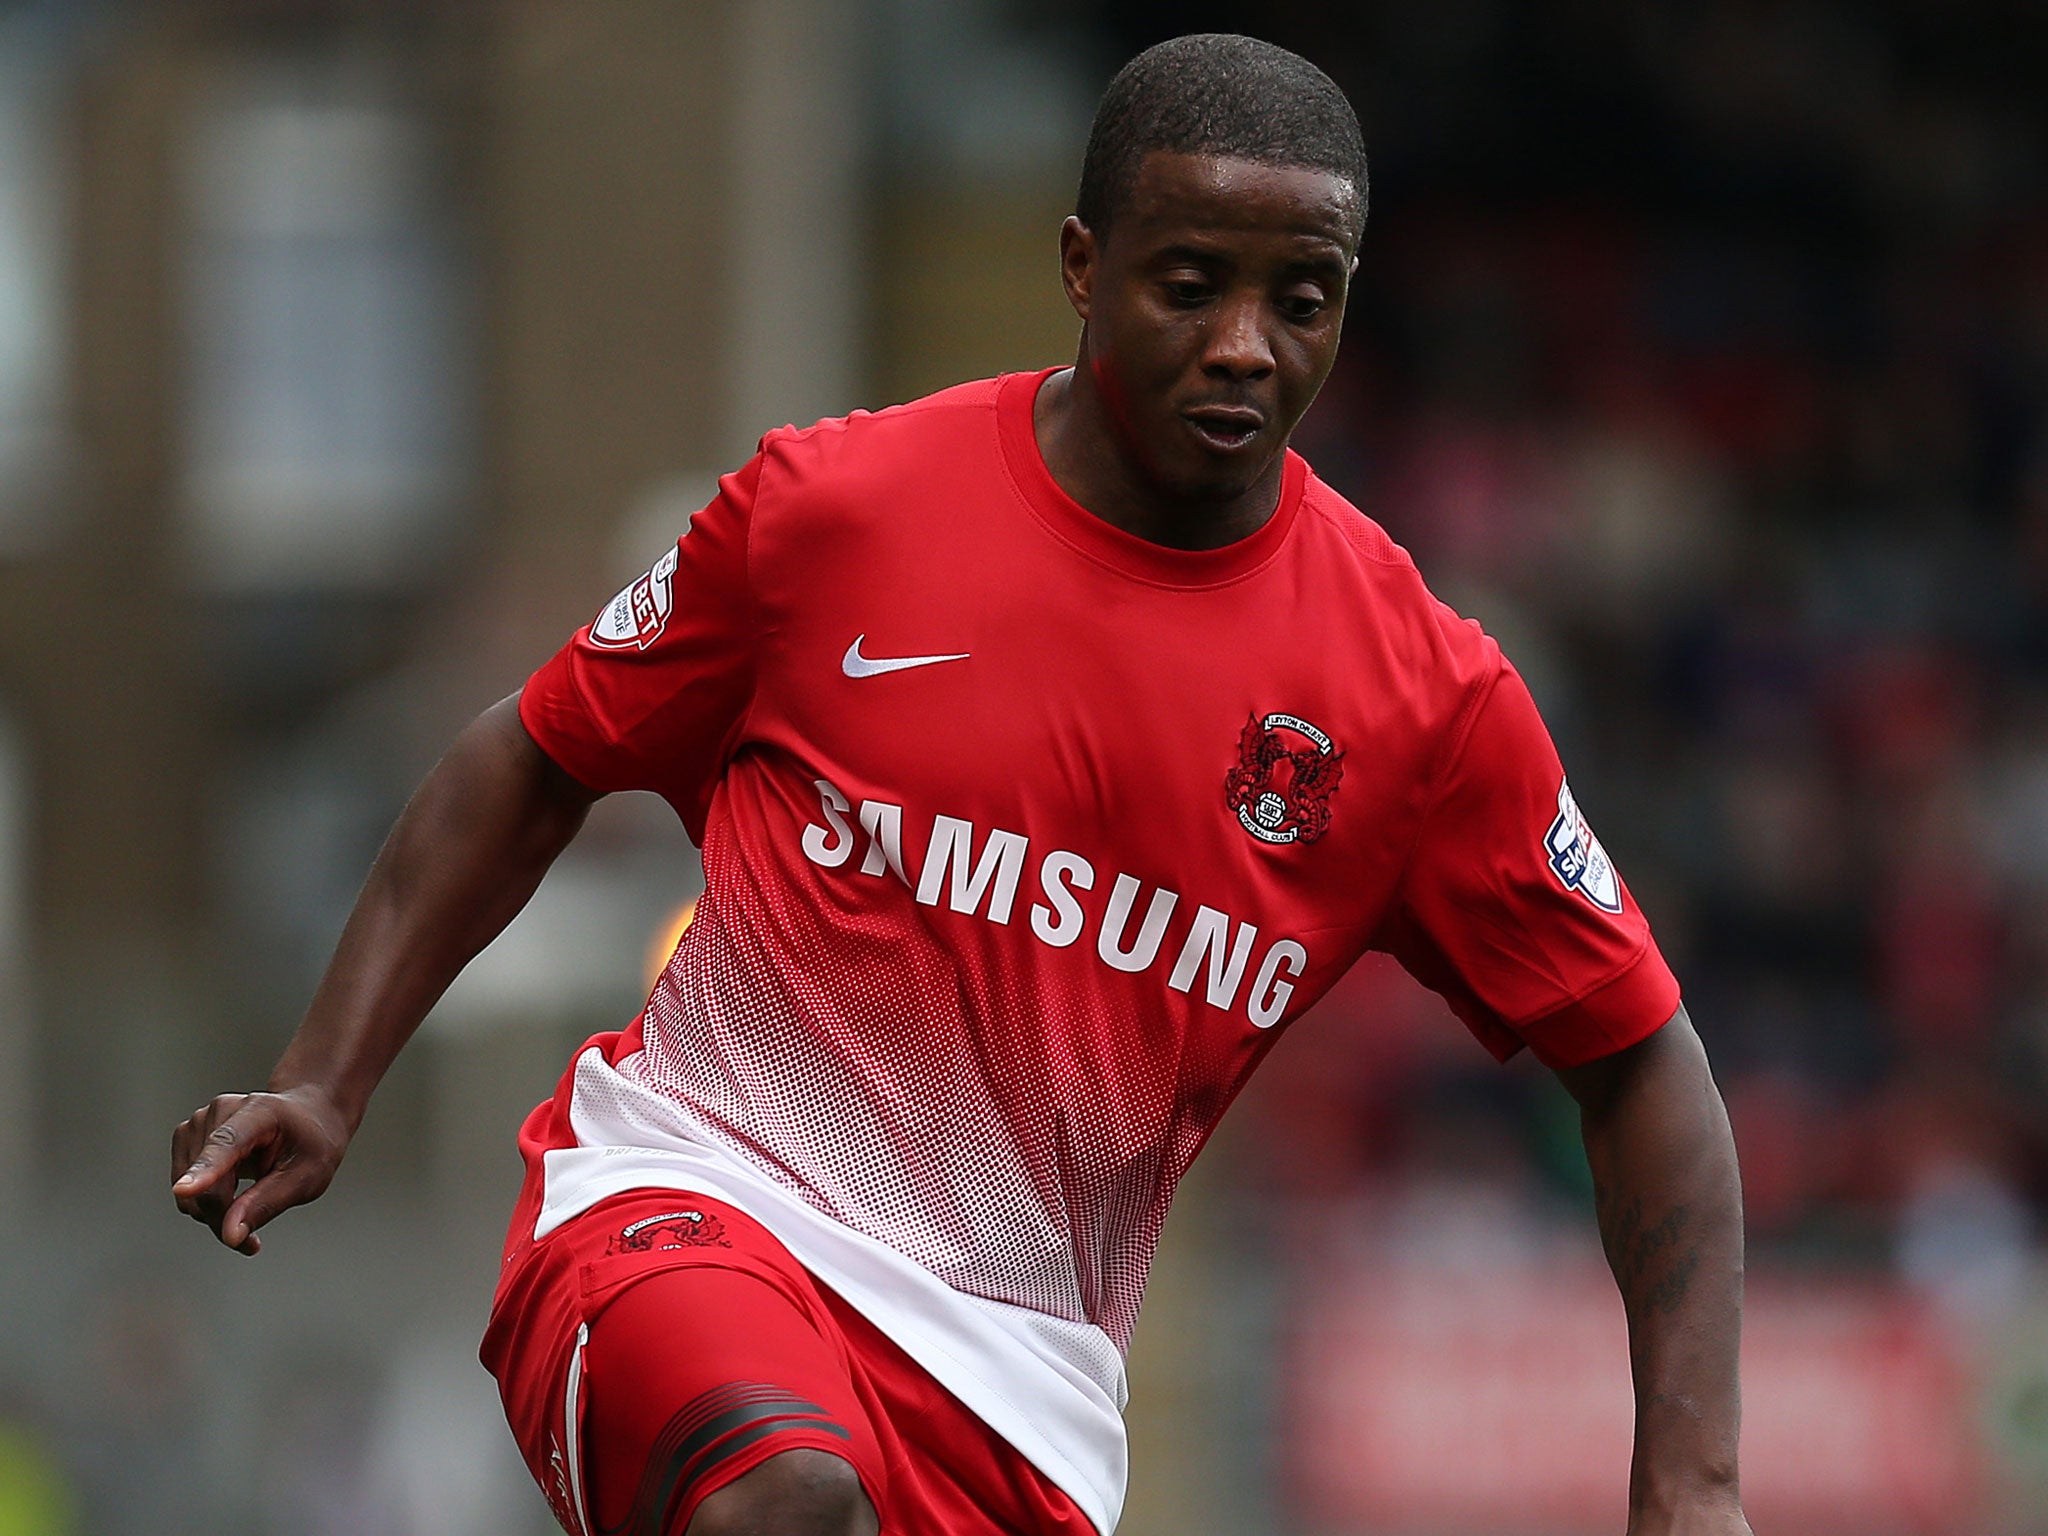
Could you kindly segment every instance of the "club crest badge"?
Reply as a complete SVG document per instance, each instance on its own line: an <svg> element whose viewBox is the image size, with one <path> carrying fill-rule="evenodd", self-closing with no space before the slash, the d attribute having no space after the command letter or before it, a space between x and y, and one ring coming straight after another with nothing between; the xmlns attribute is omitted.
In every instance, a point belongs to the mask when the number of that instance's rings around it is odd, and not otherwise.
<svg viewBox="0 0 2048 1536"><path fill-rule="evenodd" d="M1567 890L1575 891L1604 912L1619 915L1623 909L1619 877L1615 867L1579 809L1566 781L1561 783L1557 799L1558 813L1545 834L1544 843L1550 870Z"/></svg>
<svg viewBox="0 0 2048 1536"><path fill-rule="evenodd" d="M670 547L648 572L623 589L592 622L589 633L592 644L613 649L645 649L661 635L673 606L672 579L678 565L678 548Z"/></svg>
<svg viewBox="0 0 2048 1536"><path fill-rule="evenodd" d="M1345 753L1336 749L1329 736L1313 724L1289 713L1250 716L1240 734L1237 763L1228 772L1224 785L1226 802L1245 831L1260 841L1271 844L1313 843L1325 833L1331 820L1330 800L1342 780Z"/></svg>
<svg viewBox="0 0 2048 1536"><path fill-rule="evenodd" d="M693 1210L664 1213L635 1221L607 1240L606 1253L640 1253L703 1246L731 1247L722 1221L717 1215Z"/></svg>

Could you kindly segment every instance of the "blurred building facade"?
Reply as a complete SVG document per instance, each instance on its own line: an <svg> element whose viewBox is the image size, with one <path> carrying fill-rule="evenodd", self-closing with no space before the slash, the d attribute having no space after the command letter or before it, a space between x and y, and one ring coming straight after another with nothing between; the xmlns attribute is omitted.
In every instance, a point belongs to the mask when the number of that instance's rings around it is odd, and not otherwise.
<svg viewBox="0 0 2048 1536"><path fill-rule="evenodd" d="M631 1017L651 936L691 892L688 846L642 807L604 815L512 939L475 970L408 1055L351 1160L349 1213L265 1275L224 1266L161 1210L165 1128L212 1091L257 1083L298 1013L385 825L459 722L506 692L676 529L712 473L741 459L765 424L842 408L856 389L864 240L857 204L864 141L852 10L833 6L209 4L9 7L0 44L0 187L10 248L0 251L0 847L0 1075L11 1226L0 1371L73 1475L82 1531L535 1531L546 1520L509 1448L473 1347L515 1169L507 1137L580 1035ZM404 1253L419 1260L395 1288L374 1281Z"/></svg>
<svg viewBox="0 0 2048 1536"><path fill-rule="evenodd" d="M0 1440L50 1455L71 1486L39 1506L82 1532L544 1530L471 1351L516 1170L509 1138L576 1040L638 1006L649 944L695 888L690 851L664 810L609 801L515 929L471 970L387 1083L336 1190L246 1267L185 1228L162 1195L167 1128L210 1092L258 1081L291 1027L386 825L442 744L640 569L761 431L1072 351L1053 255L1094 96L1121 57L1172 31L1249 26L1231 6L857 0L114 3L0 5L0 1212L22 1239L0 1252ZM2048 1333L2040 1250L2048 1183L2048 156L2048 27L2020 4L1360 5L1280 4L1257 25L1336 74L1361 108L1376 185L1343 361L1301 437L1311 463L1412 550L1438 592L1497 632L1544 702L1579 796L1657 927L1725 1081L1746 1169L1766 1336L1851 1339L1836 1356L1785 1345L1769 1435L1840 1468L1908 1433L1936 1447L1875 1513L1840 1494L1857 1533L2048 1530ZM1303 1439L1318 1393L1395 1405L1351 1443L1480 1455L1396 1386L1478 1351L1453 1410L1583 1302L1590 1343L1548 1370L1576 1458L1612 1457L1614 1376L1569 1110L1538 1074L1494 1068L1432 999L1370 962L1278 1051L1171 1227L1136 1356L1136 1481L1126 1530L1558 1532L1611 1526L1621 1470L1545 1510L1459 1508ZM1458 1333L1517 1294L1544 1299L1522 1333ZM1831 1443L1861 1385L1908 1408ZM1494 1275L1453 1313L1414 1300L1453 1273ZM1394 1339L1346 1309L1331 1280L1408 1322ZM1880 1370L1857 1330L1912 1346Z"/></svg>

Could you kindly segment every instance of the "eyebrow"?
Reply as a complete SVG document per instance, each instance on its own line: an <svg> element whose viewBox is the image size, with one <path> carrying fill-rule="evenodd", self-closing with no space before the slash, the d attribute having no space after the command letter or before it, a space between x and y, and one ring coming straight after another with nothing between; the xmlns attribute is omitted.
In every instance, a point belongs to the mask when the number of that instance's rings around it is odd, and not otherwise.
<svg viewBox="0 0 2048 1536"><path fill-rule="evenodd" d="M1153 253L1147 265L1163 266L1178 262L1191 262L1202 266L1224 259L1218 250L1179 240ZM1332 245L1328 252L1310 256L1290 259L1282 264L1283 270L1308 274L1342 273L1348 269L1348 260L1340 246Z"/></svg>

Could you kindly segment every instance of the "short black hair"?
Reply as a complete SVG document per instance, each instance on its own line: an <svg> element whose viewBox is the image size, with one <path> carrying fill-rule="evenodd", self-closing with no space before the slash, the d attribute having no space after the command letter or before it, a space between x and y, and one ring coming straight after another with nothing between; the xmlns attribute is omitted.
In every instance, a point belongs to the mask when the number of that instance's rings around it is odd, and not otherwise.
<svg viewBox="0 0 2048 1536"><path fill-rule="evenodd" d="M1238 34L1206 33L1182 36L1152 46L1128 62L1112 79L1098 105L1084 158L1074 212L1081 222L1099 235L1106 234L1148 151L1195 153L1326 172L1347 180L1357 190L1361 233L1368 195L1366 155L1357 116L1345 94L1321 69L1288 49Z"/></svg>

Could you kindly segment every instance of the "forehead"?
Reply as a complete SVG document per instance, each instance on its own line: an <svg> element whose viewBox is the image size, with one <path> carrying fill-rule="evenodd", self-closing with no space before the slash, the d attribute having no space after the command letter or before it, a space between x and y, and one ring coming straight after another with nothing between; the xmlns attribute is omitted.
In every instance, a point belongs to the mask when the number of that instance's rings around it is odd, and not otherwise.
<svg viewBox="0 0 2048 1536"><path fill-rule="evenodd" d="M1361 220L1357 189L1346 178L1321 170L1267 164L1241 158L1154 150L1145 153L1116 217L1117 235L1131 234L1149 245L1197 234L1287 237L1304 242L1336 246L1347 258L1355 245Z"/></svg>

